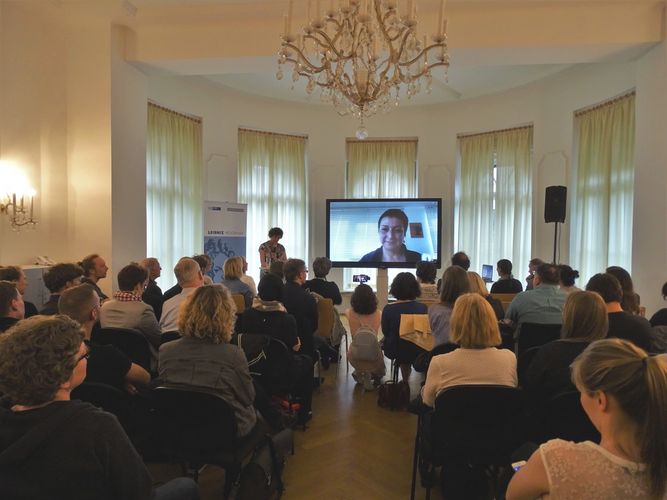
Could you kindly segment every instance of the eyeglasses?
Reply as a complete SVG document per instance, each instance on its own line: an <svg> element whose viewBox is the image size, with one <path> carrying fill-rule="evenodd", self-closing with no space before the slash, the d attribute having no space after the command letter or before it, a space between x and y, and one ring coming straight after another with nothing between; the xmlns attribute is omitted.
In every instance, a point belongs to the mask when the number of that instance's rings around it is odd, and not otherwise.
<svg viewBox="0 0 667 500"><path fill-rule="evenodd" d="M88 360L90 356L90 350L87 350L86 353L79 358L76 363L77 365L83 360Z"/></svg>

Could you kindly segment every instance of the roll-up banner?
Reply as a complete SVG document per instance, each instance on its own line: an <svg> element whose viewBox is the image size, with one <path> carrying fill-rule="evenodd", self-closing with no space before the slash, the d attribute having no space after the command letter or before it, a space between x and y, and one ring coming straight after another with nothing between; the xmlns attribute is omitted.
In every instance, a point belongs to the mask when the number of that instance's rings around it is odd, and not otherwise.
<svg viewBox="0 0 667 500"><path fill-rule="evenodd" d="M223 276L223 265L226 259L233 256L245 256L246 248L246 237L247 205L237 203L204 201L204 251L213 261L213 268L209 274L215 283L220 282Z"/></svg>

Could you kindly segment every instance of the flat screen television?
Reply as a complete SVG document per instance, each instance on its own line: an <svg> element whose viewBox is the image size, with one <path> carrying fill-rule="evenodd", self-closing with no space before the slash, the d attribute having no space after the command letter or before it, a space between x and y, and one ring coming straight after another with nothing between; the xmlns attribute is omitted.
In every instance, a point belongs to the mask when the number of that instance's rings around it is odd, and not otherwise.
<svg viewBox="0 0 667 500"><path fill-rule="evenodd" d="M414 268L419 261L434 261L440 268L441 254L441 236L442 200L438 198L421 198L417 199L327 199L326 240L326 253L334 267L367 268Z"/></svg>

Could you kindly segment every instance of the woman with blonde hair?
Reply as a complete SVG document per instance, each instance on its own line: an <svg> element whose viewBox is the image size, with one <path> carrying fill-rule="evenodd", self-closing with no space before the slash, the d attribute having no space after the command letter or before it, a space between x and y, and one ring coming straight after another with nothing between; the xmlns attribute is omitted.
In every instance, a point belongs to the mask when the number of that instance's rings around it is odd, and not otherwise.
<svg viewBox="0 0 667 500"><path fill-rule="evenodd" d="M594 292L578 291L569 294L563 310L563 322L561 332L561 339L550 342L541 347L528 368L526 375L526 380L522 382L525 387L529 401L536 406L561 393L576 390L571 380L570 371L570 365L581 352L592 342L606 337L608 326L608 316L605 304L600 295Z"/></svg>
<svg viewBox="0 0 667 500"><path fill-rule="evenodd" d="M190 386L206 389L222 397L233 409L236 416L239 436L244 436L252 430L257 420L254 405L255 391L244 352L238 347L229 343L234 328L236 308L228 290L220 285L198 287L193 294L188 297L181 307L178 322L181 339L163 344L160 348L158 369L160 382L167 385Z"/></svg>
<svg viewBox="0 0 667 500"><path fill-rule="evenodd" d="M600 445L590 442L574 443L556 439L541 445L526 464L514 477L508 486L507 495L508 500L534 499L546 496L553 498L623 498L662 499L667 493L667 361L665 356L649 356L642 350L629 342L618 339L605 339L593 343L572 363L572 379L581 393L581 403L591 421L601 434Z"/></svg>
<svg viewBox="0 0 667 500"><path fill-rule="evenodd" d="M253 294L248 285L244 282L240 280L244 273L243 269L244 265L243 258L239 256L233 256L225 260L223 267L224 278L221 280L221 284L225 286L232 294L241 294L244 298L245 307L247 308L251 307L253 299Z"/></svg>
<svg viewBox="0 0 667 500"><path fill-rule="evenodd" d="M443 390L452 386L472 384L490 384L517 387L516 357L511 350L497 348L501 341L498 323L492 308L486 300L477 293L467 293L456 299L450 321L450 340L461 347L451 352L433 357L429 366L422 394L423 402L427 405L433 407L438 394Z"/></svg>
<svg viewBox="0 0 667 500"><path fill-rule="evenodd" d="M487 289L486 284L478 273L469 271L467 273L467 277L469 285L469 291L473 293L477 293L484 297L492 307L497 320L501 321L504 317L504 311L501 302L491 296Z"/></svg>

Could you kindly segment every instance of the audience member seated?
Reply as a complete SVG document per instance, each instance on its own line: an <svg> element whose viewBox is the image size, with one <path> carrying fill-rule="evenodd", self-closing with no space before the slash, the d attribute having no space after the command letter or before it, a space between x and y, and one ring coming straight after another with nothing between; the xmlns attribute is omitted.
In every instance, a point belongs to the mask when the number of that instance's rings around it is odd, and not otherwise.
<svg viewBox="0 0 667 500"><path fill-rule="evenodd" d="M450 333L450 316L455 303L459 296L470 291L470 287L466 271L459 266L450 266L443 274L441 287L440 302L431 306L428 310L429 321L434 340L434 346L450 342L449 331Z"/></svg>
<svg viewBox="0 0 667 500"><path fill-rule="evenodd" d="M59 303L59 313L68 316L79 323L84 333L84 341L89 349L89 354L86 381L103 383L127 392L133 395L137 393L139 388L146 387L150 384L150 375L145 369L134 363L122 352L112 345L100 345L91 341L92 330L100 315L100 298L89 284L83 284L67 290L62 294Z"/></svg>
<svg viewBox="0 0 667 500"><path fill-rule="evenodd" d="M80 285L83 273L83 269L78 265L70 263L59 263L51 267L43 276L44 284L51 294L49 299L40 310L40 315L54 315L58 313L58 301L62 293L69 288Z"/></svg>
<svg viewBox="0 0 667 500"><path fill-rule="evenodd" d="M252 293L253 297L257 296L257 289L256 284L252 276L247 275L248 265L247 261L245 257L241 256L243 263L243 273L240 279L243 282L248 286Z"/></svg>
<svg viewBox="0 0 667 500"><path fill-rule="evenodd" d="M284 263L285 285L283 291L283 303L288 312L295 318L297 325L297 332L302 344L301 351L315 360L314 350L324 343L320 337L316 340L314 334L318 325L318 312L315 298L301 287L306 282L307 270L304 261L299 259L289 259Z"/></svg>
<svg viewBox="0 0 667 500"><path fill-rule="evenodd" d="M284 273L284 266L285 262L281 261L273 261L269 267L269 272L278 276L281 280L285 280Z"/></svg>
<svg viewBox="0 0 667 500"><path fill-rule="evenodd" d="M371 287L365 284L360 284L355 288L350 301L351 306L345 313L348 319L352 341L348 354L348 360L355 370L352 375L356 382L363 384L366 389L371 389L378 384L386 372L382 351L373 344L365 346L362 353L355 343L355 336L361 327L366 331L371 330L377 339L378 332L381 322L381 312L377 309L378 303L377 298ZM372 357L367 354L375 354L375 359L365 359ZM364 359L360 359L362 355L366 355ZM355 353L361 356L355 358Z"/></svg>
<svg viewBox="0 0 667 500"><path fill-rule="evenodd" d="M4 332L15 325L20 320L24 318L24 305L23 298L18 289L15 283L4 280L0 282L0 333Z"/></svg>
<svg viewBox="0 0 667 500"><path fill-rule="evenodd" d="M23 270L17 266L6 266L4 267L0 266L0 281L7 281L14 282L20 294L24 297L28 284L28 280ZM25 310L25 318L31 317L35 315L39 314L37 307L31 302L24 300Z"/></svg>
<svg viewBox="0 0 667 500"><path fill-rule="evenodd" d="M384 337L382 347L386 357L396 362L400 367L403 381L407 383L412 369L411 366L414 361L424 350L413 343L400 338L400 332L401 314L427 314L428 306L415 300L421 295L419 285L414 275L408 272L401 272L393 279L389 292L396 300L396 301L385 306L382 311L381 324Z"/></svg>
<svg viewBox="0 0 667 500"><path fill-rule="evenodd" d="M92 254L87 256L80 262L78 264L83 270L83 277L81 282L92 286L100 298L102 303L109 298L102 291L97 284L100 279L106 278L108 270L105 260L97 254Z"/></svg>
<svg viewBox="0 0 667 500"><path fill-rule="evenodd" d="M313 271L315 275L314 279L306 281L303 286L306 290L316 293L322 297L331 299L334 305L340 305L342 302L342 297L338 285L334 282L327 281L326 278L331 268L331 261L326 257L319 257L314 259L313 264Z"/></svg>
<svg viewBox="0 0 667 500"><path fill-rule="evenodd" d="M141 300L141 295L144 290L148 277L148 273L146 269L138 264L132 263L121 269L117 277L119 290L113 294L113 299L107 301L102 305L100 313L100 323L102 328L115 328L136 330L142 334L157 351L160 345L161 331L152 308Z"/></svg>
<svg viewBox="0 0 667 500"><path fill-rule="evenodd" d="M639 295L635 293L632 279L628 271L621 267L617 266L612 266L607 268L605 272L610 274L616 277L621 285L622 293L621 307L625 311L636 315L640 315L640 299Z"/></svg>
<svg viewBox="0 0 667 500"><path fill-rule="evenodd" d="M223 266L224 278L221 282L232 294L241 294L244 298L245 307L247 308L251 307L253 299L253 294L247 284L240 280L243 273L243 259L239 256L234 256L226 259Z"/></svg>
<svg viewBox="0 0 667 500"><path fill-rule="evenodd" d="M607 337L624 339L629 341L648 352L652 351L651 337L651 325L644 317L634 315L622 309L621 302L623 296L620 281L610 273L600 273L593 276L586 285L586 290L598 293L605 302L608 314L609 326Z"/></svg>
<svg viewBox="0 0 667 500"><path fill-rule="evenodd" d="M534 284L533 280L538 267L544 264L543 260L539 258L534 258L529 261L529 273L525 280L527 284L525 290L531 290L534 288Z"/></svg>
<svg viewBox="0 0 667 500"><path fill-rule="evenodd" d="M253 301L252 308L246 309L237 321L237 331L241 333L266 335L274 337L284 343L290 351L291 364L284 368L290 375L292 393L300 399L302 404L301 419L306 419L311 410L312 393L313 385L312 377L313 373L313 361L311 357L301 353L301 342L297 334L297 328L296 321L292 315L288 314L282 302L284 284L278 276L266 272L259 283L259 297ZM271 359L267 359L267 363L271 363ZM282 394L272 394L278 396Z"/></svg>
<svg viewBox="0 0 667 500"><path fill-rule="evenodd" d="M500 278L491 286L491 293L515 294L524 291L521 282L512 276L512 262L507 259L502 259L497 262L496 272Z"/></svg>
<svg viewBox="0 0 667 500"><path fill-rule="evenodd" d="M570 376L570 365L579 354L592 342L605 338L608 327L608 319L605 303L597 293L582 291L572 293L568 296L563 312L563 322L560 340L550 342L541 347L528 368L524 385L530 405L537 407L560 393L576 391Z"/></svg>
<svg viewBox="0 0 667 500"><path fill-rule="evenodd" d="M140 264L148 271L148 283L142 295L142 300L152 307L154 313L157 320L160 321L162 310L164 300L161 288L156 284L156 279L160 277L162 268L157 258L151 257L143 260Z"/></svg>
<svg viewBox="0 0 667 500"><path fill-rule="evenodd" d="M429 302L435 302L439 301L440 297L436 283L437 268L434 262L430 261L421 261L417 263L416 270L416 277L421 289L420 301Z"/></svg>
<svg viewBox="0 0 667 500"><path fill-rule="evenodd" d="M559 281L560 289L564 292L568 294L577 291L581 291L581 289L575 286L575 279L579 278L579 273L577 270L573 270L569 265L562 264L558 265L559 275Z"/></svg>
<svg viewBox="0 0 667 500"><path fill-rule="evenodd" d="M458 349L448 353L434 356L430 363L422 393L423 403L433 408L438 394L448 387L471 384L487 384L517 387L516 357L512 351L494 347L502 343L497 320L490 304L477 293L465 293L457 299L451 315L450 337L452 342L459 345Z"/></svg>
<svg viewBox="0 0 667 500"><path fill-rule="evenodd" d="M667 326L667 308L662 308L653 315L650 320L650 324L654 327L659 326ZM662 293L663 300L667 300L667 282L665 282L662 287L661 293Z"/></svg>
<svg viewBox="0 0 667 500"><path fill-rule="evenodd" d="M190 295L199 287L203 286L204 279L198 263L193 258L183 257L178 262L174 268L174 272L178 281L178 286L182 289L179 293L164 302L163 307L162 316L159 323L162 333L170 332L178 330L178 321L179 309L181 305L186 299Z"/></svg>
<svg viewBox="0 0 667 500"><path fill-rule="evenodd" d="M204 254L197 254L191 258L197 262L202 273L203 285L212 284L212 279L206 275L212 268L213 263L210 257ZM183 288L180 283L178 283L163 293L163 302L164 302L178 295L182 292Z"/></svg>
<svg viewBox="0 0 667 500"><path fill-rule="evenodd" d="M541 445L522 469L513 478L508 487L506 498L512 500L543 498L574 498L627 499L631 498L658 499L667 496L667 406L667 361L664 356L650 356L630 343L615 338L592 343L575 361L572 368L572 379L581 393L581 403L587 415L601 435L600 445L589 441L576 443L556 439Z"/></svg>
<svg viewBox="0 0 667 500"><path fill-rule="evenodd" d="M519 326L523 323L562 324L562 312L567 296L559 287L559 278L557 266L552 264L542 264L537 268L533 281L533 289L521 293L514 297L507 310L506 319Z"/></svg>
<svg viewBox="0 0 667 500"><path fill-rule="evenodd" d="M233 331L235 319L235 305L228 290L220 285L200 286L187 296L178 316L178 330L183 338L163 344L160 348L159 361L159 379L161 384L201 388L213 391L230 404L236 415L239 437L247 435L255 426L257 419L253 401L255 397L255 391L245 355L239 347L229 344ZM200 265L193 261L198 270Z"/></svg>
<svg viewBox="0 0 667 500"><path fill-rule="evenodd" d="M452 255L451 260L451 266L458 266L462 268L467 271L471 264L469 258L465 252L459 251Z"/></svg>
<svg viewBox="0 0 667 500"><path fill-rule="evenodd" d="M486 284L478 273L469 271L467 273L467 277L469 284L469 291L472 293L477 293L486 299L492 307L496 316L497 320L502 320L504 317L504 311L501 302L491 296L487 289Z"/></svg>
<svg viewBox="0 0 667 500"><path fill-rule="evenodd" d="M70 394L86 377L88 350L78 323L64 316L47 317L37 316L20 323L0 338L0 389L6 396L0 404L0 481L3 498L20 499L103 499L114 498L131 500L198 499L198 487L190 478L180 478L153 490L151 476L115 417L87 403L70 400Z"/></svg>
<svg viewBox="0 0 667 500"><path fill-rule="evenodd" d="M204 285L209 285L213 284L213 281L209 274L213 267L213 261L211 257L205 254L197 254L192 257L199 265L202 272L204 281Z"/></svg>

